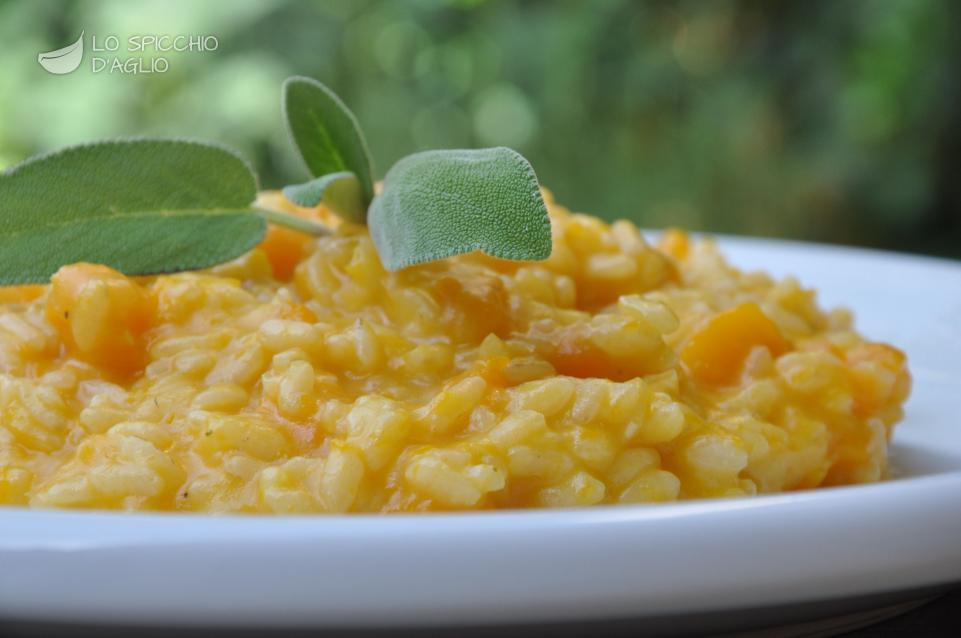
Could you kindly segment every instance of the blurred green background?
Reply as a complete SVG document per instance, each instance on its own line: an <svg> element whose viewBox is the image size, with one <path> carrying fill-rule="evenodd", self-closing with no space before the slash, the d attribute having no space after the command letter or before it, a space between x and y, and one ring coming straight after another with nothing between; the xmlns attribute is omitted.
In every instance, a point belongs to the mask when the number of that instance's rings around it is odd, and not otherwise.
<svg viewBox="0 0 961 638"><path fill-rule="evenodd" d="M561 203L611 219L625 217L648 227L675 225L693 229L817 240L961 257L961 37L961 1L915 0L633 2L626 0L584 2L431 0L152 2L135 1L0 2L0 167L62 145L108 136L153 134L208 138L238 148L254 163L266 188L305 179L284 133L279 107L280 82L290 74L312 75L333 87L355 111L366 132L380 178L398 157L426 148L510 145L526 155ZM220 40L216 52L168 53L169 72L139 75L91 73L89 49L82 67L71 75L51 76L37 64L37 54L74 42L83 30L86 38L140 34L213 34Z"/></svg>

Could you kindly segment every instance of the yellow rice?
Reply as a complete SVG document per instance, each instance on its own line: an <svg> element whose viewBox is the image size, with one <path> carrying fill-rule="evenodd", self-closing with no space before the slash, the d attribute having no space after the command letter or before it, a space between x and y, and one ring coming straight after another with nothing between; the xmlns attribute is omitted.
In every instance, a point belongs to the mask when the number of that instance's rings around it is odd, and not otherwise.
<svg viewBox="0 0 961 638"><path fill-rule="evenodd" d="M911 385L904 358L892 347L868 342L852 330L849 312L820 310L813 293L791 278L775 281L762 273L742 273L726 263L712 243L669 231L658 248L648 244L634 225L570 213L548 198L554 235L553 256L543 263L506 262L472 254L387 274L365 229L348 225L307 244L289 282L275 279L266 247L213 270L120 281L112 292L64 313L69 333L52 321L50 286L0 305L0 505L212 512L385 512L579 506L738 496L880 480L886 473L887 444ZM123 374L95 354L111 312L123 312L122 291L150 298L154 313L143 343L143 360ZM275 194L264 201L293 211Z"/></svg>

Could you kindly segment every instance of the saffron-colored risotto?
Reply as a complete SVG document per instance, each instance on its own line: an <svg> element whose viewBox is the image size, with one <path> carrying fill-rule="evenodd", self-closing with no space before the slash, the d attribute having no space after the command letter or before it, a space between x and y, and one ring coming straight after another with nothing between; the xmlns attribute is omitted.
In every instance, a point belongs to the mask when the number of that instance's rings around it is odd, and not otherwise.
<svg viewBox="0 0 961 638"><path fill-rule="evenodd" d="M322 210L297 209L275 194L264 194L261 203L328 221L336 228L330 236L310 240L291 231L272 229L262 246L236 261L208 271L132 279L101 266L78 264L62 268L50 285L5 289L0 307L0 503L13 505L216 512L388 512L577 506L749 495L879 480L885 476L887 444L911 385L904 356L895 348L866 340L852 330L849 312L819 310L813 293L791 278L776 282L762 273L742 273L726 263L710 241L694 242L681 232L669 231L652 247L632 224L571 213L548 199L555 247L549 260L537 263L506 262L475 254L385 273L364 227L338 225Z"/></svg>

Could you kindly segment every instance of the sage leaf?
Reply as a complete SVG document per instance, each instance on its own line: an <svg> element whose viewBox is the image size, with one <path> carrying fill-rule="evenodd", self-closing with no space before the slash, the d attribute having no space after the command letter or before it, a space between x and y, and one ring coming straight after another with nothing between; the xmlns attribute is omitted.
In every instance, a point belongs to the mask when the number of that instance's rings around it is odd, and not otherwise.
<svg viewBox="0 0 961 638"><path fill-rule="evenodd" d="M531 165L518 153L508 148L498 147L478 150L434 150L407 156L396 163L387 174L382 193L375 198L369 210L368 226L384 266L392 270L477 250L495 257L513 260L540 260L549 257L552 249L550 219Z"/></svg>
<svg viewBox="0 0 961 638"><path fill-rule="evenodd" d="M320 82L306 77L291 77L283 84L283 111L289 135L312 177L321 177L334 173L351 172L359 179L365 209L373 197L373 185L371 161L367 145L355 116L333 92Z"/></svg>
<svg viewBox="0 0 961 638"><path fill-rule="evenodd" d="M284 196L293 203L299 206L311 208L323 202L329 209L343 219L357 223L363 223L367 214L360 183L356 176L350 172L339 172L329 174L299 185L286 186L283 190Z"/></svg>
<svg viewBox="0 0 961 638"><path fill-rule="evenodd" d="M43 283L63 265L80 261L101 263L133 276L203 268L227 261L253 248L264 236L267 222L249 209L257 190L256 178L243 158L219 146L182 140L134 139L109 141L76 146L25 161L0 174L0 285Z"/></svg>

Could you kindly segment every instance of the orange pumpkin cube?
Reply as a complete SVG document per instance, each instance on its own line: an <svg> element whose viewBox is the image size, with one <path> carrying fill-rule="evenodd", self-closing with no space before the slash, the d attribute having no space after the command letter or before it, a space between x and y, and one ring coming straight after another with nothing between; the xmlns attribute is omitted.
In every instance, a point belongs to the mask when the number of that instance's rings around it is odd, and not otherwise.
<svg viewBox="0 0 961 638"><path fill-rule="evenodd" d="M137 282L106 266L86 263L78 263L62 267L51 279L52 287L46 306L46 318L56 327L69 350L78 357L122 376L129 375L142 369L146 362L146 346L145 333L153 325L155 304L150 296Z"/></svg>
<svg viewBox="0 0 961 638"><path fill-rule="evenodd" d="M703 383L725 385L736 382L748 355L755 346L766 346L775 358L791 349L791 343L783 336L778 327L755 303L744 303L714 316L697 332L690 339L681 352L681 359L695 379Z"/></svg>

